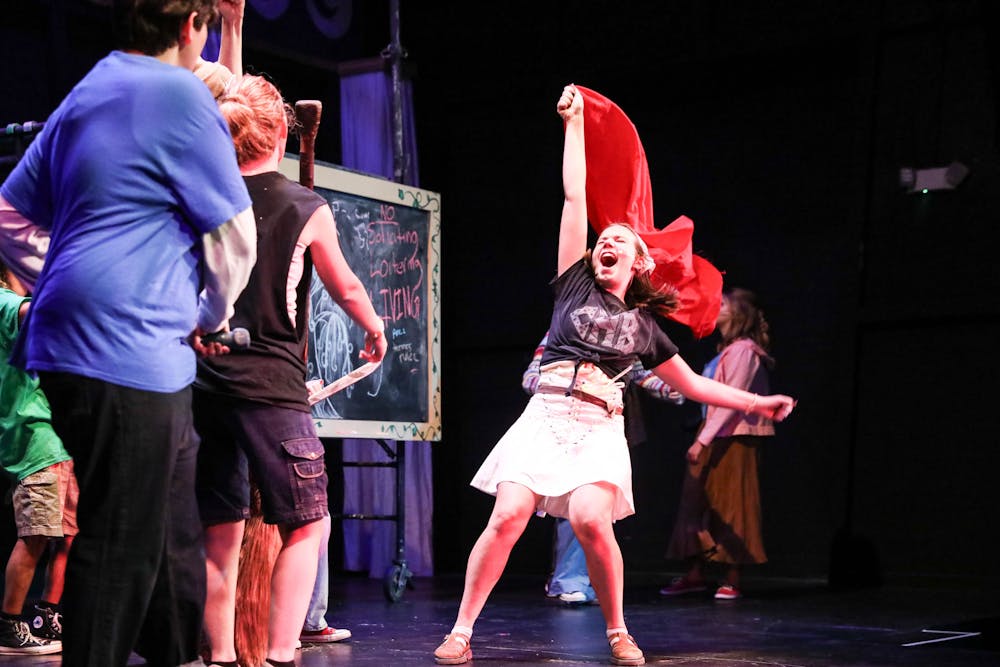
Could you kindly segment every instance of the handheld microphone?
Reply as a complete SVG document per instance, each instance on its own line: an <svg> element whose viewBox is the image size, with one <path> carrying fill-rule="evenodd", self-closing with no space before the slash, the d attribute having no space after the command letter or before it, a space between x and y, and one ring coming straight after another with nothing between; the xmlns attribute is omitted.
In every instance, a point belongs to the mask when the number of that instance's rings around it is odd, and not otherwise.
<svg viewBox="0 0 1000 667"><path fill-rule="evenodd" d="M204 335L201 338L203 344L215 342L233 348L244 349L249 347L250 343L250 336L248 330L244 328L236 328L227 332L222 331Z"/></svg>

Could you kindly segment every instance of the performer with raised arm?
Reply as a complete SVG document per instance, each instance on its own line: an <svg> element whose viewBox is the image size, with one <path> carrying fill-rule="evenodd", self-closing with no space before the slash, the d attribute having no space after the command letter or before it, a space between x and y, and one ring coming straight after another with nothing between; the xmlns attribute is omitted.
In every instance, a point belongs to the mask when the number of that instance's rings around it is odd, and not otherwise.
<svg viewBox="0 0 1000 667"><path fill-rule="evenodd" d="M754 412L779 421L791 413L795 401L784 395L760 396L724 385L692 372L662 329L660 318L677 305L674 292L654 288L648 277L655 264L640 236L626 224L611 224L602 230L592 252L587 251L587 168L584 131L584 96L571 84L563 89L556 108L565 123L563 162L564 202L559 234L557 275L553 283L555 302L538 388L520 417L497 444L471 482L474 487L496 496L493 513L469 556L463 595L454 627L434 653L438 664L461 664L472 658L470 643L475 622L505 566L513 546L536 510L568 518L585 552L588 569L604 615L613 664L644 665L644 655L628 632L623 611L623 560L613 532L613 522L633 514L631 468L622 415L622 390L617 378L631 370L635 360L692 400Z"/></svg>
<svg viewBox="0 0 1000 667"><path fill-rule="evenodd" d="M242 44L242 33L245 8L245 0L219 0L218 9L221 16L221 22L219 34L219 52L217 61L211 62L199 57L194 70L195 74L204 81L216 99L222 97L239 78L243 73Z"/></svg>

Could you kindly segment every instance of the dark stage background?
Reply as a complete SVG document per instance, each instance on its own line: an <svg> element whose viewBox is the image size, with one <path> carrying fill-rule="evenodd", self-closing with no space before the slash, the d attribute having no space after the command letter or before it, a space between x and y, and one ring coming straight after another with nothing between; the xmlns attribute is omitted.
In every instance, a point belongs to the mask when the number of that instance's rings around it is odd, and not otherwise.
<svg viewBox="0 0 1000 667"><path fill-rule="evenodd" d="M443 441L434 445L436 570L459 572L492 504L466 483L526 401L519 378L547 324L561 202L561 125L553 107L564 84L576 81L615 100L637 125L650 166L657 222L661 227L683 213L695 221L695 249L724 272L727 285L750 288L762 295L775 337L773 389L799 398L798 408L765 451L763 465L765 540L771 561L756 571L777 576L830 576L839 585L893 578L994 578L992 540L1000 451L995 442L999 365L990 348L1000 337L995 245L1000 176L997 133L997 11L991 2L928 0L731 2L687 0L671 2L401 2L401 40L413 69L421 186L443 194ZM249 2L245 56L248 71L269 73L290 99L319 98L325 103L316 156L334 164L339 161L338 63L376 56L390 41L388 3L305 0L290 3L287 15L268 21ZM105 7L87 0L6 2L0 18L0 123L43 120L71 86L109 48ZM678 569L663 558L679 494L683 456L697 421L697 407L648 404L651 440L632 451L638 514L616 525L629 570ZM955 160L967 165L970 174L955 191L911 196L899 185L899 169L946 166ZM510 570L544 576L549 560L552 519L536 519L513 554ZM712 355L714 339L700 342L678 329L682 354L696 370ZM310 32L308 8L351 23L338 39Z"/></svg>

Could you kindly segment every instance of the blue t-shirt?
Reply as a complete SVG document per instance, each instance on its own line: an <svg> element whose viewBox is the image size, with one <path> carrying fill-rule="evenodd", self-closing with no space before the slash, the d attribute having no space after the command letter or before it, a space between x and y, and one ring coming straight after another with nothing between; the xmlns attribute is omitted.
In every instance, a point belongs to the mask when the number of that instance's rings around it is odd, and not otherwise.
<svg viewBox="0 0 1000 667"><path fill-rule="evenodd" d="M717 368L722 355L721 351L703 367L702 376L711 379L715 379ZM702 419L705 419L707 415L707 404L702 404L701 409Z"/></svg>
<svg viewBox="0 0 1000 667"><path fill-rule="evenodd" d="M589 361L600 367L610 378L631 367L637 360L646 368L652 369L675 355L678 349L664 331L660 320L647 310L636 308L630 309L618 298L597 285L585 262L582 258L554 280L555 305L549 329L548 340L541 361L542 365L555 361Z"/></svg>
<svg viewBox="0 0 1000 667"><path fill-rule="evenodd" d="M3 196L23 215L52 234L44 268L37 283L32 307L11 361L26 369L69 372L143 390L173 393L193 382L196 356L185 340L196 324L198 293L201 289L202 237L251 205L238 168L230 133L207 87L191 72L147 56L115 52L102 59L76 86L52 115L2 188Z"/></svg>

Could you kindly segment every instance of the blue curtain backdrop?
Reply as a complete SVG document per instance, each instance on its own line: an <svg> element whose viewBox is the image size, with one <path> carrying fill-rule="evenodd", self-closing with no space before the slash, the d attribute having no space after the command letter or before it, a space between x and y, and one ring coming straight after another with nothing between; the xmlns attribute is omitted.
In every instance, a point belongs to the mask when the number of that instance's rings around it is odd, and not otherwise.
<svg viewBox="0 0 1000 667"><path fill-rule="evenodd" d="M202 58L210 62L214 62L218 60L221 46L221 39L219 27L209 29L206 43L201 54Z"/></svg>
<svg viewBox="0 0 1000 667"><path fill-rule="evenodd" d="M341 116L342 166L392 180L394 171L392 117L392 78L385 70L341 75ZM398 445L405 447L405 557L409 568L415 575L425 576L433 574L431 541L432 495L431 442L409 441ZM395 522L347 520L343 522L345 570L368 571L371 577L382 577L396 556ZM344 513L395 514L395 473L394 469L345 467L344 472ZM411 81L404 81L402 86L403 126L406 184L419 186ZM344 439L343 461L389 461L389 457L376 441L362 439Z"/></svg>

